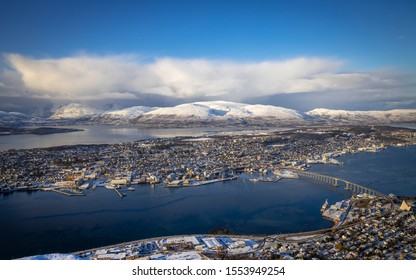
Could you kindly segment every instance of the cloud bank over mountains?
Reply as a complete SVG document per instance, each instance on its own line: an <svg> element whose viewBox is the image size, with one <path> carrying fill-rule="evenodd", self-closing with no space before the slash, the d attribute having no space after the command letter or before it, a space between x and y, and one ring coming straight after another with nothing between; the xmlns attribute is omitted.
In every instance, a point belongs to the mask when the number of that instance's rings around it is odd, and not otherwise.
<svg viewBox="0 0 416 280"><path fill-rule="evenodd" d="M314 57L301 57L284 60L268 60L253 62L245 62L210 59L157 58L150 62L144 61L133 55L122 55L104 56L82 55L62 58L44 59L36 59L16 54L5 54L4 58L9 66L0 76L0 96L8 96L53 99L53 100L86 101L109 99L137 100L141 95L198 100L211 100L218 97L232 101L243 101L251 98L304 93L328 93L342 98L351 93L357 98L361 97L367 102L373 99L400 105L400 100L405 99L407 103L414 104L414 85L407 79L406 75L390 71L358 72L341 72L344 62L338 59Z"/></svg>

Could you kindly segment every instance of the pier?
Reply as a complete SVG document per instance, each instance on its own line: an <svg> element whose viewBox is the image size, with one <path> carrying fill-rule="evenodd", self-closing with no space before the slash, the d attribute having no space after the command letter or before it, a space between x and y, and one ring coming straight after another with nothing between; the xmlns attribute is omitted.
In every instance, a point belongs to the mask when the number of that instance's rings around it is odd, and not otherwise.
<svg viewBox="0 0 416 280"><path fill-rule="evenodd" d="M115 191L120 198L123 198L125 195L121 193L116 189L118 188L114 188Z"/></svg>
<svg viewBox="0 0 416 280"><path fill-rule="evenodd" d="M68 196L85 196L85 194L81 192L77 193L73 192L65 192L60 190L54 189L53 189L50 191L57 193Z"/></svg>
<svg viewBox="0 0 416 280"><path fill-rule="evenodd" d="M231 177L221 178L217 179L201 181L195 181L191 183L183 183L182 180L179 180L179 183L174 184L170 183L167 184L163 187L168 188L172 188L191 187L195 187L210 184L221 182L229 181L231 180L235 180L239 178L239 176L233 176Z"/></svg>

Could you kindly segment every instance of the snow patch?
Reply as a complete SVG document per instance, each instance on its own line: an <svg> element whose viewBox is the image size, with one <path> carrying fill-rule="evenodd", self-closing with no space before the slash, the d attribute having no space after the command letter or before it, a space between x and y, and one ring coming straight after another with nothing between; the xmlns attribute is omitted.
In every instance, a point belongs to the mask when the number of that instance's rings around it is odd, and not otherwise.
<svg viewBox="0 0 416 280"><path fill-rule="evenodd" d="M20 260L84 260L84 259L79 257L79 256L71 254L63 254L55 253L57 254L52 254L38 255L21 258L17 259Z"/></svg>
<svg viewBox="0 0 416 280"><path fill-rule="evenodd" d="M91 107L83 104L75 103L69 103L71 104L64 105L58 108L53 114L50 118L51 119L74 119L90 117L102 113L100 110Z"/></svg>
<svg viewBox="0 0 416 280"><path fill-rule="evenodd" d="M132 107L113 111L108 111L102 114L102 117L106 118L123 119L133 119L138 117L142 115L155 109L154 107L136 106Z"/></svg>
<svg viewBox="0 0 416 280"><path fill-rule="evenodd" d="M339 120L349 122L362 122L366 123L373 122L383 123L402 122L409 122L416 121L416 109L398 109L386 111L357 111L335 110L321 108L308 111L306 115L324 120Z"/></svg>

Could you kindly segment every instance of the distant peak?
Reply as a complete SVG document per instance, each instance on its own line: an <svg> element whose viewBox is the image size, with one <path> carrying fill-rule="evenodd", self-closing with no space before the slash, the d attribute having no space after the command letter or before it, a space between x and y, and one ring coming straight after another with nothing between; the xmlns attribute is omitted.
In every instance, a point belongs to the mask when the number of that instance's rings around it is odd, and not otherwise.
<svg viewBox="0 0 416 280"><path fill-rule="evenodd" d="M78 103L72 103L64 105L61 106L56 110L55 111L50 118L53 119L72 119L83 118L101 113L102 112L98 110L87 105Z"/></svg>

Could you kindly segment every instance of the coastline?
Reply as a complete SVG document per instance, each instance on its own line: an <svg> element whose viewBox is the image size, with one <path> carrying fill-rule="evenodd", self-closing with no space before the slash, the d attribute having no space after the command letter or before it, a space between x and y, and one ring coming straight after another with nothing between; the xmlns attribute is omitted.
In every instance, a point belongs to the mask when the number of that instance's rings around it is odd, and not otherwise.
<svg viewBox="0 0 416 280"><path fill-rule="evenodd" d="M262 192L263 190L263 184L261 189L259 189L259 192ZM330 165L332 167L329 170L332 168L338 168L338 167ZM373 157L373 153L371 153L372 154L368 154L372 156L369 157ZM208 188L204 188L202 189L200 190L202 191ZM341 166L341 170L342 169L345 167ZM362 155L364 155L364 153L359 153ZM81 148L83 149L87 148L85 147ZM140 188L136 188L137 191ZM294 238L296 239L297 237L295 236ZM199 143L196 145L200 145ZM403 149L399 149L399 151L401 150ZM242 183L244 182L240 182L240 184ZM277 188L275 189L279 189L281 188ZM227 188L225 189L228 189L228 185ZM264 188L266 189L269 187ZM204 193L203 191L201 194ZM278 145L277 148L279 148ZM374 153L374 154L378 154L376 153ZM341 175L340 178L342 178ZM130 196L131 195L127 196L130 197ZM349 156L351 155L346 155ZM198 192L200 191L199 189ZM394 148L393 150L395 150ZM328 166L327 164L326 166ZM211 189L210 187L209 189ZM13 198L12 196L11 198ZM90 192L91 194L91 191Z"/></svg>
<svg viewBox="0 0 416 280"><path fill-rule="evenodd" d="M40 135L47 135L59 133L63 133L80 132L85 130L75 128L61 127L34 127L36 128L30 127L0 127L0 136L23 135L27 134Z"/></svg>
<svg viewBox="0 0 416 280"><path fill-rule="evenodd" d="M256 245L251 247L245 254L251 253L256 254L260 254L259 249L263 248L268 241L288 243L302 243L321 239L329 234L353 228L365 223L366 224L372 221L389 215L394 211L395 207L393 200L388 196L373 190L380 199L385 199L390 207L379 216L371 216L360 219L354 221L346 222L351 208L355 202L350 205L346 216L340 223L331 219L328 219L335 223L332 227L323 229L298 233L273 234L267 235L256 234L252 235L218 234L192 234L154 237L131 241L88 249L70 253L70 255L74 255L80 258L97 259L116 259L120 257L123 259L152 259L151 254L156 255L160 258L163 255L167 257L173 253L170 251L160 251L155 249L149 254L141 256L139 255L135 257L124 254L119 255L119 252L130 252L125 248L130 248L139 244L159 244L155 247L161 248L165 240L177 240L176 247L183 242L184 249L186 241L191 239L199 241L191 248L201 248L194 250L175 250L175 254L181 256L183 252L187 252L191 251L197 255L192 258L210 259L208 256L217 252L224 249L217 249L208 248L202 249L206 238L216 240L231 239L235 242L244 242L251 241ZM226 250L228 254L232 253L233 248L229 246ZM366 188L364 194L372 189ZM106 253L102 256L98 255L103 252ZM114 252L118 254L108 254ZM238 250L236 254L241 252Z"/></svg>

